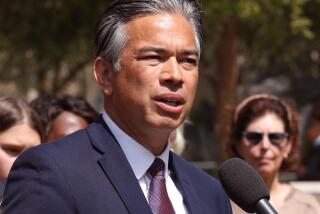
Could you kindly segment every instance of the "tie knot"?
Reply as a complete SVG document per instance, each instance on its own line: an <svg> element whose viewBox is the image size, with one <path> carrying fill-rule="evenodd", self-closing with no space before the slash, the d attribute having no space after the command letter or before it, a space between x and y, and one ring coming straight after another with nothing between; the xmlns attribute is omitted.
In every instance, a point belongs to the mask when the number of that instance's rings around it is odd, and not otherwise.
<svg viewBox="0 0 320 214"><path fill-rule="evenodd" d="M154 162L152 164L148 170L148 171L151 175L152 177L159 176L164 176L164 172L165 166L164 162L159 158L155 158Z"/></svg>

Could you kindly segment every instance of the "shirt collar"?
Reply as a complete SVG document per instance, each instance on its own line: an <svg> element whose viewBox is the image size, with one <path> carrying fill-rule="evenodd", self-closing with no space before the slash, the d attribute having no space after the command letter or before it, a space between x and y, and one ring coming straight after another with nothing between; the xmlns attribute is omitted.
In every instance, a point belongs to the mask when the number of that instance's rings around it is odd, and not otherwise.
<svg viewBox="0 0 320 214"><path fill-rule="evenodd" d="M103 111L103 118L106 123L115 137L120 146L124 153L135 175L138 180L142 178L145 174L148 169L151 165L156 157L151 152L136 141L128 135L115 124L107 113ZM158 157L164 161L165 165L165 178L167 178L168 174L169 147L169 142L164 151Z"/></svg>

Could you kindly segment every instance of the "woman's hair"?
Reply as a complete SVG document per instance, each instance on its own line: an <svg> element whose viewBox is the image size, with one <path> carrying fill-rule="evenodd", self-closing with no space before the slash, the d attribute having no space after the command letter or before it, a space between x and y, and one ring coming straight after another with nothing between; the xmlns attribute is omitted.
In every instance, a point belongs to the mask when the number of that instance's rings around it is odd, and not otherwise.
<svg viewBox="0 0 320 214"><path fill-rule="evenodd" d="M46 96L40 97L32 101L31 105L39 115L41 121L43 125L45 132L45 139L46 139L50 131L53 122L62 112L67 111L72 113L84 119L89 124L93 122L96 118L98 116L98 112L83 98L69 95L62 95L58 96Z"/></svg>
<svg viewBox="0 0 320 214"><path fill-rule="evenodd" d="M241 158L239 154L236 149L236 144L240 142L242 138L242 134L247 128L251 122L267 113L274 113L280 118L284 125L285 130L289 135L289 139L292 143L292 148L289 154L287 159L282 163L281 169L286 170L293 170L298 167L300 155L299 154L298 131L298 116L294 108L287 103L279 99L278 97L267 94L257 94L248 97L238 104L234 110L232 120L230 127L229 139L226 145L226 150L228 155L232 157L239 157Z"/></svg>
<svg viewBox="0 0 320 214"><path fill-rule="evenodd" d="M21 99L16 97L5 96L1 96L3 97L0 97L0 132L3 132L18 124L26 123L27 124L39 134L42 143L44 139L43 127L42 129L41 123L37 115L34 111L29 105L28 103Z"/></svg>

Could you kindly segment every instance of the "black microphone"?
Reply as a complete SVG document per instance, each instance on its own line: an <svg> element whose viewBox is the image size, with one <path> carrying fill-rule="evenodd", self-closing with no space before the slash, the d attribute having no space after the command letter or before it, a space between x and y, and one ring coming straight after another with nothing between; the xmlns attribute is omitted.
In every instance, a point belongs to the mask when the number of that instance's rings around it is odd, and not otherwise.
<svg viewBox="0 0 320 214"><path fill-rule="evenodd" d="M218 174L224 189L230 198L234 202L245 211L251 213L255 212L258 214L278 214L276 210L272 206L269 202L270 196L266 186L262 178L253 167L246 162L239 158L232 158L222 163L218 170Z"/></svg>

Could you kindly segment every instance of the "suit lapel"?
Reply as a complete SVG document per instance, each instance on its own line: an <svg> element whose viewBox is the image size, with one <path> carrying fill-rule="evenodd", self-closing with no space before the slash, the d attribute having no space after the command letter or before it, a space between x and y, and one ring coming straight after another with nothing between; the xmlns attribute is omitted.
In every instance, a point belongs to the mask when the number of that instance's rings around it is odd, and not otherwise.
<svg viewBox="0 0 320 214"><path fill-rule="evenodd" d="M126 158L119 145L104 122L101 117L100 121L88 127L87 129L93 145L96 149L102 153L98 161L99 164L109 180L112 184L130 213L135 213L139 214L141 213L152 214L151 210L145 197L133 172Z"/></svg>
<svg viewBox="0 0 320 214"><path fill-rule="evenodd" d="M189 179L188 173L187 175L186 170L183 170L185 162L184 164L181 159L181 158L171 152L170 151L169 162L169 166L173 173L173 179L175 183L175 184L180 191L183 196L184 203L187 209L189 214L194 214L203 213L199 197L197 195L193 186L194 184L198 184L193 182Z"/></svg>
<svg viewBox="0 0 320 214"><path fill-rule="evenodd" d="M110 148L110 152L102 157L99 161L99 163L107 176L122 199L128 209L131 213L152 213L146 199L132 170L122 151L120 153L118 146L114 146Z"/></svg>

